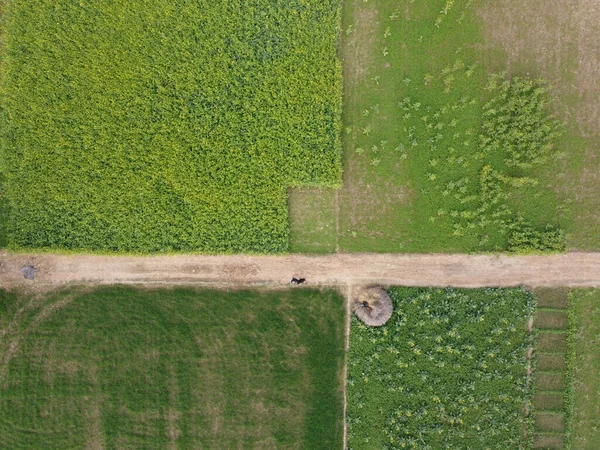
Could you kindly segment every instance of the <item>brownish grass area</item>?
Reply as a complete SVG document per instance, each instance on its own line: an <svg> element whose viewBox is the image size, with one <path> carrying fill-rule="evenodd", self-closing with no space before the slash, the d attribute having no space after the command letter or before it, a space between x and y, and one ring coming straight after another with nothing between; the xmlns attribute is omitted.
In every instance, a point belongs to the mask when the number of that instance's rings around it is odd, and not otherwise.
<svg viewBox="0 0 600 450"><path fill-rule="evenodd" d="M537 363L536 368L540 371L563 371L565 368L565 360L563 355L559 354L545 354L541 353L536 356Z"/></svg>
<svg viewBox="0 0 600 450"><path fill-rule="evenodd" d="M562 393L545 392L537 392L534 398L534 408L537 410L559 410L563 408L564 404L564 399Z"/></svg>
<svg viewBox="0 0 600 450"><path fill-rule="evenodd" d="M577 106L565 102L568 115L574 117L583 132L597 134L600 130L600 79L597 75L600 71L599 57L600 51L600 4L597 0L526 0L496 0L492 2L481 2L485 5L480 12L486 23L486 37L487 45L501 48L507 55L507 62L510 69L520 70L525 63L535 72L550 80L562 97L563 102L574 96L577 101Z"/></svg>
<svg viewBox="0 0 600 450"><path fill-rule="evenodd" d="M533 447L535 449L558 450L563 449L564 445L564 437L561 435L549 435L551 434L544 435L538 434L534 436Z"/></svg>
<svg viewBox="0 0 600 450"><path fill-rule="evenodd" d="M336 201L336 190L332 189L302 188L288 190L289 195L288 199L290 227L290 251L301 253L332 253L336 251L337 234L336 221L337 208Z"/></svg>
<svg viewBox="0 0 600 450"><path fill-rule="evenodd" d="M541 391L562 391L565 386L565 382L564 375L560 373L545 373L537 373L536 378L536 390Z"/></svg>
<svg viewBox="0 0 600 450"><path fill-rule="evenodd" d="M542 432L563 432L565 428L565 419L563 414L554 414L543 413L539 414L535 414L534 421L535 419L535 425L538 430Z"/></svg>
<svg viewBox="0 0 600 450"><path fill-rule="evenodd" d="M564 332L540 331L537 337L537 350L542 353L548 352L549 353L565 353L567 344L566 337L566 333Z"/></svg>
<svg viewBox="0 0 600 450"><path fill-rule="evenodd" d="M566 312L562 311L546 311L542 310L537 312L534 326L539 329L565 329L567 326L567 317Z"/></svg>

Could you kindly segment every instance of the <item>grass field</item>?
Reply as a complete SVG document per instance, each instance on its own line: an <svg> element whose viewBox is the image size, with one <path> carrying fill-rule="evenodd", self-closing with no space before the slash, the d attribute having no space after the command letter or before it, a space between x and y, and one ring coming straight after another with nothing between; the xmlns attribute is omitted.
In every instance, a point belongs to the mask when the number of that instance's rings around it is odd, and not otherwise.
<svg viewBox="0 0 600 450"><path fill-rule="evenodd" d="M275 2L230 0L192 2L179 0L113 2L24 0L3 5L1 74L0 171L4 173L3 193L9 204L8 245L12 248L38 248L140 252L189 251L214 252L280 252L289 250L287 188L294 186L336 186L340 185L341 68L336 54L341 0Z"/></svg>
<svg viewBox="0 0 600 450"><path fill-rule="evenodd" d="M509 249L511 231L505 224L493 223L498 217L481 217L481 197L484 190L482 168L489 164L504 174L538 181L524 184L506 183L502 208L510 211L505 218L510 223L520 216L534 231L556 226L567 233L566 246L575 249L599 249L600 219L596 180L599 172L597 139L600 128L598 102L600 87L591 73L597 64L598 44L585 30L599 30L600 12L587 0L557 2L502 0L487 2L478 0L436 1L404 0L398 2L349 0L343 7L341 53L344 72L344 124L343 131L344 173L337 213L339 226L338 247L341 251L415 252L465 252ZM501 153L478 157L484 107L491 94L485 90L488 74L507 71L511 77L549 80L552 103L545 109L566 123L553 149L542 163L521 171L504 170ZM295 228L291 240L302 241L312 228Z"/></svg>
<svg viewBox="0 0 600 450"><path fill-rule="evenodd" d="M596 450L600 441L600 379L599 375L600 361L600 290L573 290L570 295L571 306L575 332L573 369L574 373L573 398L574 404L572 440L572 449L577 450Z"/></svg>
<svg viewBox="0 0 600 450"><path fill-rule="evenodd" d="M0 448L15 449L116 448L248 448L333 449L342 447L342 407L341 372L344 356L344 299L334 291L296 290L262 293L250 291L206 291L186 289L146 290L118 287L95 290L74 289L41 298L26 298L0 291Z"/></svg>
<svg viewBox="0 0 600 450"><path fill-rule="evenodd" d="M530 421L522 411L531 402L527 368L527 349L533 345L533 336L527 332L527 322L534 310L533 294L519 289L493 289L471 290L412 288L390 288L395 310L388 324L378 328L368 328L353 318L350 340L349 368L347 402L348 448L361 450L401 448L416 449L467 448L507 449L527 446Z"/></svg>

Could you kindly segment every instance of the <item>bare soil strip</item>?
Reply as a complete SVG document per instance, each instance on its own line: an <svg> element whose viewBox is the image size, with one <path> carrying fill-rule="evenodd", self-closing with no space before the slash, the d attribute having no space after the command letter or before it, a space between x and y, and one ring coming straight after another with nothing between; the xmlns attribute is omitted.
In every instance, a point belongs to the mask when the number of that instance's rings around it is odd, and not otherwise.
<svg viewBox="0 0 600 450"><path fill-rule="evenodd" d="M412 286L497 287L524 285L533 287L544 286L600 287L600 253L572 253L542 256L408 254L338 254L322 256L297 255L268 255L262 256L234 255L112 256L89 255L13 254L1 252L0 257L0 288L27 287L34 290L43 291L71 284L186 284L231 287L255 286L268 287L283 287L294 276L306 278L308 286L365 285L371 284ZM34 280L25 280L20 268L29 264L39 269Z"/></svg>

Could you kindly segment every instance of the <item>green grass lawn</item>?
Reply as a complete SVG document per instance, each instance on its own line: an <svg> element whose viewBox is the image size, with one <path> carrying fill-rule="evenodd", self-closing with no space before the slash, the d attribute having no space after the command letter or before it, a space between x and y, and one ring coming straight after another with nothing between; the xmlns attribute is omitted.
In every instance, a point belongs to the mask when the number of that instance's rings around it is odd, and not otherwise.
<svg viewBox="0 0 600 450"><path fill-rule="evenodd" d="M486 2L479 0L431 0L371 1L349 0L343 6L340 54L344 70L343 153L344 174L337 212L339 228L338 247L339 251L415 252L470 252L508 250L512 230L500 222L491 210L485 216L477 212L484 192L482 169L486 164L512 177L524 177L538 181L518 187L506 184L502 204L509 222L521 217L531 228L542 231L548 226L559 227L567 233L566 247L576 249L598 249L600 221L595 213L599 207L596 182L598 167L594 138L600 131L594 125L599 110L592 100L600 91L587 83L582 61L598 55L590 48L576 48L582 5L572 7L533 0L524 5L516 0ZM545 161L523 170L506 167L502 151L479 157L483 106L493 95L485 89L489 74L508 71L510 77L549 80L552 103L545 109L567 123ZM301 241L314 232L313 222L292 230L292 240ZM559 33L547 33L558 19L563 24ZM593 45L584 35L580 43ZM511 45L511 39L518 39L518 47ZM314 201L315 208L322 208L320 202Z"/></svg>
<svg viewBox="0 0 600 450"><path fill-rule="evenodd" d="M574 373L573 396L574 404L572 438L572 450L596 450L600 441L600 378L599 374L600 366L600 290L573 290L570 296L572 315L574 323L574 354L573 369Z"/></svg>
<svg viewBox="0 0 600 450"><path fill-rule="evenodd" d="M303 186L340 186L341 69L337 54L337 33L340 17L340 0L274 2L270 0L203 0L198 2L171 0L114 2L25 0L2 3L0 77L0 170L4 175L2 194L9 204L8 244L12 249L35 248L140 252L190 251L215 252L283 252L289 250L287 188Z"/></svg>
<svg viewBox="0 0 600 450"><path fill-rule="evenodd" d="M524 406L532 401L527 378L527 348L533 345L533 336L527 333L527 323L534 310L533 294L520 289L492 289L470 290L394 287L389 291L394 303L394 313L386 325L376 328L366 327L353 317L350 343L347 403L348 448L361 450L398 448L417 449L469 448L478 449L515 449L527 446L531 420L523 415Z"/></svg>
<svg viewBox="0 0 600 450"><path fill-rule="evenodd" d="M484 88L487 82L486 54L481 44L484 31L473 2L458 1L445 13L440 13L447 1L416 2L408 0L399 2L347 2L344 14L343 55L345 83L344 136L345 173L340 208L340 248L351 251L374 251L445 252L498 250L507 248L509 234L498 224L479 225L481 214L468 217L477 207L483 166L489 164L506 172L502 153L479 156L484 104L491 96ZM508 190L507 204L515 215L520 215L538 227L556 223L557 196L542 185ZM511 176L532 176L531 171L522 171Z"/></svg>
<svg viewBox="0 0 600 450"><path fill-rule="evenodd" d="M342 447L342 406L341 373L344 356L344 300L337 292L300 289L280 292L212 291L185 289L135 289L120 286L94 290L74 289L45 297L28 299L0 291L0 361L0 447L14 449L116 448L256 448L333 449Z"/></svg>

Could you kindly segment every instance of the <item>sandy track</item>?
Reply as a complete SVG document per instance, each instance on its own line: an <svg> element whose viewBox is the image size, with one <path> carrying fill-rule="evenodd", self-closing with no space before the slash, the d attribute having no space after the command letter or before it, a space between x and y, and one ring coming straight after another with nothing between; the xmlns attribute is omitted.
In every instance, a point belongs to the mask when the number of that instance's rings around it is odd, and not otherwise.
<svg viewBox="0 0 600 450"><path fill-rule="evenodd" d="M119 256L30 254L14 254L0 253L0 287L7 288L25 286L35 289L44 290L71 284L89 283L94 284L186 284L228 286L263 286L274 287L287 284L293 275L307 278L307 285L344 285L377 283L387 285L474 287L523 285L532 286L561 286L600 287L600 253L573 253L545 256L390 254L339 254L324 256L290 255L284 256L256 256L238 255L216 256L186 255L141 257ZM25 280L20 269L24 264L33 264L39 271L34 280Z"/></svg>

